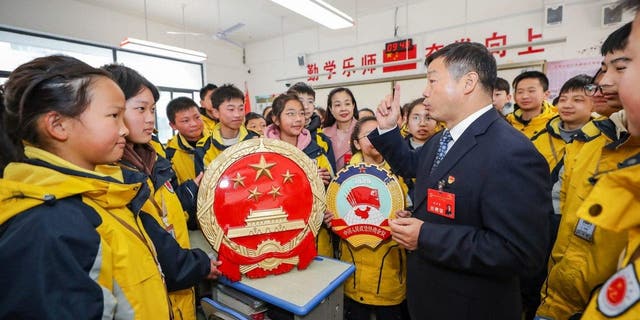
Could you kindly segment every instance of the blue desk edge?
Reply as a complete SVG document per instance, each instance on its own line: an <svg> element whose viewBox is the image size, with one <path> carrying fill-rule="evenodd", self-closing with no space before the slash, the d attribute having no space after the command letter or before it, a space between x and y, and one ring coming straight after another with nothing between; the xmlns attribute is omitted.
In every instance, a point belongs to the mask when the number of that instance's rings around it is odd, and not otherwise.
<svg viewBox="0 0 640 320"><path fill-rule="evenodd" d="M262 291L258 290L240 282L232 282L223 276L218 280L224 284L253 296L259 299L291 312L297 315L302 316L306 315L318 305L324 299L328 296L352 274L355 270L354 266L339 260L332 259L350 266L336 278L323 290L306 304L302 306L297 305L268 294ZM318 256L313 259L319 261L321 261L328 258Z"/></svg>

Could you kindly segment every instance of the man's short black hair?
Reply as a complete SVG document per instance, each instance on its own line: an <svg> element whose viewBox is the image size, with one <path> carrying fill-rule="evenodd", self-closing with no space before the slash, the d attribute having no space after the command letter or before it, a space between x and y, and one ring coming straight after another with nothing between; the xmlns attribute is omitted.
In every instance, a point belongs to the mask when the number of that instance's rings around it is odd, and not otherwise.
<svg viewBox="0 0 640 320"><path fill-rule="evenodd" d="M207 92L219 88L215 84L209 83L200 89L200 93L199 93L201 101L202 100L204 100L206 96Z"/></svg>
<svg viewBox="0 0 640 320"><path fill-rule="evenodd" d="M516 88L517 90L517 86L520 81L526 79L535 78L533 79L538 79L544 91L547 91L549 87L549 81L546 75L543 73L539 71L526 71L518 75L513 81L512 85L515 91Z"/></svg>
<svg viewBox="0 0 640 320"><path fill-rule="evenodd" d="M469 72L476 72L479 76L479 81L489 95L492 95L494 82L497 76L497 69L495 57L487 49L483 44L472 42L461 42L450 44L428 56L425 62L427 66L434 60L441 57L444 57L444 62L453 78L457 80L465 74Z"/></svg>
<svg viewBox="0 0 640 320"><path fill-rule="evenodd" d="M212 95L211 94L211 99L213 108L218 109L221 104L232 99L239 99L243 101L245 97L242 91L232 84L224 84L216 89Z"/></svg>
<svg viewBox="0 0 640 320"><path fill-rule="evenodd" d="M191 108L198 108L198 105L191 99L187 97L179 97L172 100L167 104L166 113L167 117L172 124L175 123L175 117L176 113L182 111L187 110Z"/></svg>
<svg viewBox="0 0 640 320"><path fill-rule="evenodd" d="M315 92L312 87L307 84L303 82L297 82L288 89L286 93L290 95L292 93L297 95L302 94L307 94L311 96L315 99L316 95Z"/></svg>
<svg viewBox="0 0 640 320"><path fill-rule="evenodd" d="M592 83L592 77L588 75L584 74L580 74L580 75L575 76L566 81L561 88L559 94L559 96L567 92L577 90L583 91L584 90L584 86L589 84Z"/></svg>
<svg viewBox="0 0 640 320"><path fill-rule="evenodd" d="M628 22L610 34L603 43L601 47L601 55L604 56L615 52L624 50L626 47L628 42L628 38L631 32L632 22Z"/></svg>
<svg viewBox="0 0 640 320"><path fill-rule="evenodd" d="M494 90L501 91L506 91L506 95L510 93L510 85L508 81L502 78L498 77L497 76L494 86Z"/></svg>

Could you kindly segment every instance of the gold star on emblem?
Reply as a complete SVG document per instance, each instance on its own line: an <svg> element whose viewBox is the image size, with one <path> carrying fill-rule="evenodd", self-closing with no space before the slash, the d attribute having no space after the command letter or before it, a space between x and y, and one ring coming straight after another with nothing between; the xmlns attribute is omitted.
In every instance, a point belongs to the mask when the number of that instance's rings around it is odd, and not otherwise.
<svg viewBox="0 0 640 320"><path fill-rule="evenodd" d="M252 199L257 202L260 195L262 195L263 194L259 192L257 187L256 186L253 190L249 190L249 194L248 199Z"/></svg>
<svg viewBox="0 0 640 320"><path fill-rule="evenodd" d="M234 183L234 189L235 189L240 185L243 187L245 187L244 181L245 177L240 175L240 173L236 173L236 175L235 177L231 179Z"/></svg>
<svg viewBox="0 0 640 320"><path fill-rule="evenodd" d="M271 191L268 192L269 195L273 195L274 199L281 195L280 190L281 187L279 186L272 186L271 189L272 187Z"/></svg>
<svg viewBox="0 0 640 320"><path fill-rule="evenodd" d="M271 173L269 169L276 165L276 163L267 163L264 157L264 155L261 155L260 162L257 164L250 164L249 166L255 169L256 169L256 175L255 180L256 182L260 176L264 175L268 176L272 181L273 179Z"/></svg>
<svg viewBox="0 0 640 320"><path fill-rule="evenodd" d="M283 184L289 182L293 183L292 182L294 174L290 173L290 172L288 169L283 175L282 173L283 179Z"/></svg>

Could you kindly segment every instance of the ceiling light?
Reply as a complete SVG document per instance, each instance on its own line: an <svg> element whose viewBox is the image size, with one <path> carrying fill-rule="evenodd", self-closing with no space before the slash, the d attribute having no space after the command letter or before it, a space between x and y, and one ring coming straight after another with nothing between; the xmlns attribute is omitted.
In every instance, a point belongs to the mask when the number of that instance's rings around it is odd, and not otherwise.
<svg viewBox="0 0 640 320"><path fill-rule="evenodd" d="M331 29L340 29L350 27L354 25L353 19L351 17L334 7L321 0L270 0L299 14L304 16Z"/></svg>
<svg viewBox="0 0 640 320"><path fill-rule="evenodd" d="M198 62L206 61L207 57L205 53L197 51L185 49L177 47L165 45L148 41L141 40L133 38L126 38L120 43L120 47L125 49L173 58L183 60Z"/></svg>

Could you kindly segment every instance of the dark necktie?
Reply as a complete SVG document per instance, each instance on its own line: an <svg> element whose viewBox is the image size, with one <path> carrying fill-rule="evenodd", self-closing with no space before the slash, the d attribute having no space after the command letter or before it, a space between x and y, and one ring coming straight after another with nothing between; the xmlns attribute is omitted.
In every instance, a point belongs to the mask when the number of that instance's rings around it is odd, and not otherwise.
<svg viewBox="0 0 640 320"><path fill-rule="evenodd" d="M447 151L448 143L453 140L452 136L448 130L444 130L440 140L439 143L436 156L430 172L431 174L443 159L445 156Z"/></svg>

